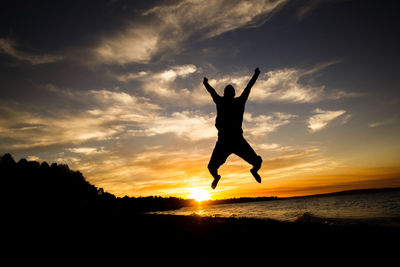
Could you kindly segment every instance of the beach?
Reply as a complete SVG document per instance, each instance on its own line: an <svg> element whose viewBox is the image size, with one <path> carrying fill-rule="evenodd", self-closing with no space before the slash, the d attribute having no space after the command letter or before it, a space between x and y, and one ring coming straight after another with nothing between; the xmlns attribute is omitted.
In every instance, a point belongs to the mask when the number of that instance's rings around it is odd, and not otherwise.
<svg viewBox="0 0 400 267"><path fill-rule="evenodd" d="M397 243L400 236L400 228L361 224L343 225L334 225L317 222L298 221L294 223L260 219L213 217L141 214L125 214L113 212L109 213L95 214L91 212L75 216L63 215L37 218L29 223L25 220L13 225L15 232L12 232L11 246L17 254L33 255L28 259L35 259L41 262L51 259L74 261L73 259L90 260L94 262L107 260L151 263L158 264L176 263L193 265L216 263L226 264L272 262L288 263L310 261L316 263L323 259L324 265L329 263L378 261L382 264L396 258L398 248Z"/></svg>

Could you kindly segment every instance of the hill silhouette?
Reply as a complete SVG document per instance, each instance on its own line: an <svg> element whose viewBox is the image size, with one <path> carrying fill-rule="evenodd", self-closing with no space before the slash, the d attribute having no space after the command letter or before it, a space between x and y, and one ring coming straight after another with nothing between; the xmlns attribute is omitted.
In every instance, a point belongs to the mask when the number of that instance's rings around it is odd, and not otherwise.
<svg viewBox="0 0 400 267"><path fill-rule="evenodd" d="M81 172L72 170L65 164L61 164L53 163L50 165L46 162L29 161L25 159L20 159L17 163L9 153L7 153L0 157L0 172L2 179L3 189L2 195L8 205L7 206L10 211L28 211L61 213L66 211L75 212L82 212L119 209L119 211L124 210L130 212L140 212L171 209L176 209L183 206L194 205L193 200L188 200L172 197L164 198L156 196L142 197L130 197L126 196L121 198L107 192L103 188L99 188L87 181Z"/></svg>

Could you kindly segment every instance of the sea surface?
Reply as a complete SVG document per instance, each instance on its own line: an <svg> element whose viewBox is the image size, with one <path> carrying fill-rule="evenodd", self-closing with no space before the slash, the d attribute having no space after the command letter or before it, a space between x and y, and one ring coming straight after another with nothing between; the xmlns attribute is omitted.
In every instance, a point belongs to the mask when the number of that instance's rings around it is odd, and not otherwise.
<svg viewBox="0 0 400 267"><path fill-rule="evenodd" d="M222 217L243 217L265 219L273 219L281 221L288 221L319 222L331 224L350 224L361 223L400 227L400 191L390 191L388 192L362 193L347 195L325 196L316 196L296 198L280 199L268 201L211 205L201 205L190 207L186 207L175 210L156 212L158 214L187 215L213 216Z"/></svg>

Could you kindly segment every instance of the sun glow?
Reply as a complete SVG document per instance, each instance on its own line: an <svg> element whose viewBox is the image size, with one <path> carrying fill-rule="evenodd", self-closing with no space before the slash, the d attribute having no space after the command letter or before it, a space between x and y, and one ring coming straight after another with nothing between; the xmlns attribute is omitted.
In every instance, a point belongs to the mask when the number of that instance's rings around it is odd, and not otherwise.
<svg viewBox="0 0 400 267"><path fill-rule="evenodd" d="M189 199L193 199L199 202L209 200L211 199L211 195L209 191L200 189L193 189L189 195L186 197Z"/></svg>

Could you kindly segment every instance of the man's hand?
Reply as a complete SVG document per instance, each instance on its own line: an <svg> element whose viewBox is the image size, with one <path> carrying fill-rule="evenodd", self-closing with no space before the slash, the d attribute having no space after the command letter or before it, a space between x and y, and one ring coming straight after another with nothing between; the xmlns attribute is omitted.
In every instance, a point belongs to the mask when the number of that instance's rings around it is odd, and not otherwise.
<svg viewBox="0 0 400 267"><path fill-rule="evenodd" d="M260 73L260 71L258 67L255 69L255 74L259 75Z"/></svg>
<svg viewBox="0 0 400 267"><path fill-rule="evenodd" d="M203 84L208 83L208 79L205 77L204 76L203 83Z"/></svg>

